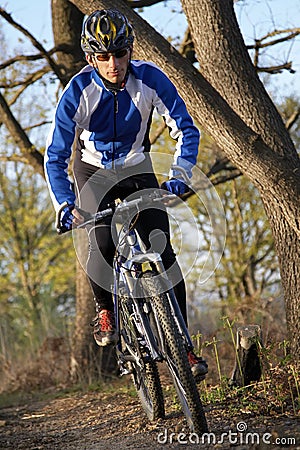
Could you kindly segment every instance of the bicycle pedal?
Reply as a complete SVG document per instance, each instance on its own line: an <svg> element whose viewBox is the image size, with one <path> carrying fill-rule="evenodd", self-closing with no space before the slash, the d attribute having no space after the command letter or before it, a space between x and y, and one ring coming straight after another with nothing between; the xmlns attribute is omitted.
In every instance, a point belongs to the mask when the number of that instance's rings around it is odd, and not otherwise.
<svg viewBox="0 0 300 450"><path fill-rule="evenodd" d="M132 370L125 368L126 367L121 367L120 370L120 376L128 375L133 373Z"/></svg>
<svg viewBox="0 0 300 450"><path fill-rule="evenodd" d="M127 368L124 362L123 361L119 361L118 364L120 372L120 376L127 375L127 374L131 374L132 372L132 370Z"/></svg>

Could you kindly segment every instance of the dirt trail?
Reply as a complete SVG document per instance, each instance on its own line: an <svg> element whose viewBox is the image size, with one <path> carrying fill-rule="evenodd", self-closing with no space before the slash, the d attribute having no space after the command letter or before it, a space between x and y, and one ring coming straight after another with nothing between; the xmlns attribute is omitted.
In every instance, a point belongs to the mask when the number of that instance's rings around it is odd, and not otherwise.
<svg viewBox="0 0 300 450"><path fill-rule="evenodd" d="M182 413L173 409L173 397L167 398L167 420L149 423L142 412L137 398L127 389L119 388L114 392L108 393L94 392L70 394L44 401L35 401L19 407L8 407L0 409L0 449L13 450L21 449L28 450L48 449L53 450L75 450L171 449L194 449L200 447L196 443L198 437L188 433ZM300 420L292 415L261 416L258 411L256 415L243 412L241 407L235 416L228 412L228 405L221 404L206 408L210 431L214 433L201 445L201 449L272 449L287 448L300 449ZM248 432L248 444L242 444L245 440ZM240 427L240 433L235 435L237 428ZM222 440L222 432L226 434ZM183 430L187 435L180 434ZM212 445L214 439L216 444Z"/></svg>

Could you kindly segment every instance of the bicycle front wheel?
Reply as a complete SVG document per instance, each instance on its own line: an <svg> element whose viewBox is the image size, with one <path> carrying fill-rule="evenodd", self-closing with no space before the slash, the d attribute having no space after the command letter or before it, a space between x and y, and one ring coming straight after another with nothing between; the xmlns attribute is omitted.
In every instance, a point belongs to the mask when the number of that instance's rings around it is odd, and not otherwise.
<svg viewBox="0 0 300 450"><path fill-rule="evenodd" d="M151 299L154 310L155 309L158 325L163 331L165 343L164 342L165 352L164 357L170 373L172 377L177 394L190 429L194 432L200 434L207 432L208 428L204 410L194 378L189 364L185 342L180 332L176 321L172 313L171 307L167 293L160 293L163 291L159 280L153 273L149 272L142 275L143 280L144 290Z"/></svg>

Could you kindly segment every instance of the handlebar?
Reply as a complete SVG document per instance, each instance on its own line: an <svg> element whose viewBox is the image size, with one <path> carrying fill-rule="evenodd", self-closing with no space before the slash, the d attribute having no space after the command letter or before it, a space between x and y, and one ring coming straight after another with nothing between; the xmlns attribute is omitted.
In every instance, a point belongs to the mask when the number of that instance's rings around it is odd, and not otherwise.
<svg viewBox="0 0 300 450"><path fill-rule="evenodd" d="M113 216L115 214L120 215L126 211L133 210L140 211L139 204L149 204L159 202L163 202L175 199L178 197L174 194L162 194L155 190L152 194L143 194L139 197L135 199L127 201L128 200L124 200L119 203L116 202L110 207L92 214L86 212L76 206L75 207L76 210L85 217L85 221L81 224L75 227L76 229L83 228L87 225L92 224L97 224L103 221L107 217ZM59 235L71 230L66 230L61 226L61 222L62 214L65 208L70 205L65 201L60 207L56 214L56 219L55 223L57 232Z"/></svg>
<svg viewBox="0 0 300 450"><path fill-rule="evenodd" d="M122 214L122 212L132 209L139 211L139 206L142 202L143 205L158 202L165 203L178 198L175 194L170 194L162 193L158 190L154 190L153 192L145 194L141 194L141 196L132 200L124 200L119 203L116 202L108 208L97 212L93 214L88 213L75 205L75 209L84 217L85 221L81 224L75 227L76 229L85 227L86 225L99 223L107 217L117 214ZM61 226L61 221L63 212L67 206L71 206L65 201L60 207L56 213L55 225L58 234L62 234L70 231ZM185 169L176 165L172 165L172 169L181 173L183 180L190 189L191 183L189 178L186 173Z"/></svg>

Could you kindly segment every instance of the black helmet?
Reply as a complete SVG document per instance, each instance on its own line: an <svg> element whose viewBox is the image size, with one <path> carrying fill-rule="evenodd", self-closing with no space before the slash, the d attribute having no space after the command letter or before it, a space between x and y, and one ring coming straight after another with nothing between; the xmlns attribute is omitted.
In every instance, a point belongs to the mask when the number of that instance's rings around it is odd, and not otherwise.
<svg viewBox="0 0 300 450"><path fill-rule="evenodd" d="M83 25L81 37L81 47L85 53L104 52L113 52L132 45L134 39L132 27L125 16L116 10L108 9L110 10L98 10L88 16Z"/></svg>

